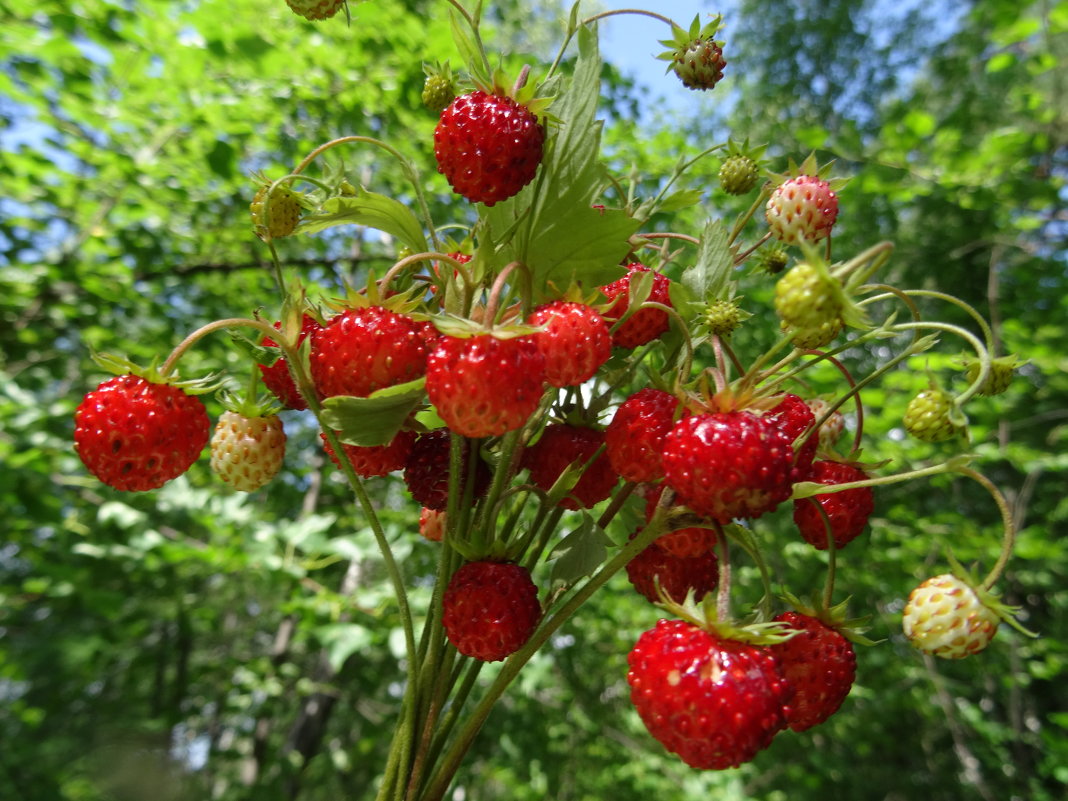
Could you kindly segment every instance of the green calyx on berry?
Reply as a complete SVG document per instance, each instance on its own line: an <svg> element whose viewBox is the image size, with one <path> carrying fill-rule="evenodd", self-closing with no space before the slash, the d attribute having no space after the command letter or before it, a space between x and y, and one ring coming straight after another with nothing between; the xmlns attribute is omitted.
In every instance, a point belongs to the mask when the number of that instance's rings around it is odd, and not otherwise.
<svg viewBox="0 0 1068 801"><path fill-rule="evenodd" d="M989 396L994 396L1002 394L1008 390L1014 376L1016 369L1028 363L1027 360L1021 360L1017 355L1009 355L991 359L989 371L978 391L978 395ZM982 364L978 358L972 356L963 358L963 364L968 382L973 384L979 379Z"/></svg>
<svg viewBox="0 0 1068 801"><path fill-rule="evenodd" d="M688 30L672 25L672 38L659 42L670 49L658 55L658 59L670 62L666 72L674 71L685 87L696 90L709 90L714 88L722 78L726 62L722 50L724 42L713 37L723 26L722 15L717 15L704 26L700 26L700 15L696 15Z"/></svg>
<svg viewBox="0 0 1068 801"><path fill-rule="evenodd" d="M448 61L442 63L436 63L432 65L424 64L424 70L426 77L421 95L421 99L425 107L430 111L438 115L456 98L456 88L453 74Z"/></svg>
<svg viewBox="0 0 1068 801"><path fill-rule="evenodd" d="M733 140L728 140L727 155L722 164L718 174L721 187L727 194L738 196L750 192L758 183L763 167L760 160L767 146L750 148L747 139L740 145Z"/></svg>
<svg viewBox="0 0 1068 801"><path fill-rule="evenodd" d="M716 599L711 593L698 600L691 591L681 604L660 591L658 606L675 616L719 637L757 646L768 646L787 641L798 632L787 624L780 621L762 621L756 620L746 623L720 619L716 604Z"/></svg>
<svg viewBox="0 0 1068 801"><path fill-rule="evenodd" d="M105 371L117 376L126 375L133 375L151 383L172 386L182 390L186 395L204 395L219 390L222 385L220 376L214 373L195 379L181 379L173 371L165 374L160 371L158 356L147 366L141 366L124 357L106 353L92 352L91 357L95 363Z"/></svg>
<svg viewBox="0 0 1068 801"><path fill-rule="evenodd" d="M788 592L782 594L782 599L799 613L813 618L842 634L846 639L858 645L871 646L877 645L879 641L872 640L863 635L870 630L872 616L849 617L848 608L850 597L832 606L826 605L818 592L814 591L807 599L802 599Z"/></svg>

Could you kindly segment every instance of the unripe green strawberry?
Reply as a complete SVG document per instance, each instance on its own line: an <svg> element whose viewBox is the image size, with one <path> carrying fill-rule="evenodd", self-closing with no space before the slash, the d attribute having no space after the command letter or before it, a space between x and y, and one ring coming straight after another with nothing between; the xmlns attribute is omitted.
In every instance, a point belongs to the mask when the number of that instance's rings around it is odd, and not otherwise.
<svg viewBox="0 0 1068 801"><path fill-rule="evenodd" d="M437 114L441 113L445 108L451 104L455 97L455 88L453 83L447 76L440 74L427 75L421 95L422 102L427 109Z"/></svg>
<svg viewBox="0 0 1068 801"><path fill-rule="evenodd" d="M843 328L843 322L839 319L830 319L820 325L815 327L790 329L791 341L796 348L803 349L815 349L824 347L837 338Z"/></svg>
<svg viewBox="0 0 1068 801"><path fill-rule="evenodd" d="M1015 369L1023 363L1014 355L992 358L989 373L979 389L978 394L985 396L995 396L1005 393L1011 384ZM978 379L982 364L976 359L970 359L966 365L966 377L969 383L973 383Z"/></svg>
<svg viewBox="0 0 1068 801"><path fill-rule="evenodd" d="M903 616L904 633L913 646L924 652L946 659L960 659L978 652L987 647L997 631L999 616L984 604L978 593L966 582L951 574L944 574L926 580L913 590L909 597Z"/></svg>
<svg viewBox="0 0 1068 801"><path fill-rule="evenodd" d="M345 0L286 0L287 4L294 13L312 21L322 20L334 16L344 5Z"/></svg>
<svg viewBox="0 0 1068 801"><path fill-rule="evenodd" d="M270 481L280 470L284 458L286 437L281 419L276 415L248 417L233 411L226 411L220 416L211 440L211 468L223 481L240 491L251 492L260 488Z"/></svg>
<svg viewBox="0 0 1068 801"><path fill-rule="evenodd" d="M771 275L776 275L782 272L788 264L789 259L789 255L785 247L778 245L772 245L761 250L757 262L758 266Z"/></svg>
<svg viewBox="0 0 1068 801"><path fill-rule="evenodd" d="M278 185L271 194L269 208L266 207L267 194L270 187L270 183L265 183L257 191L250 205L250 212L255 233L263 240L285 237L291 235L298 225L302 209L297 194L287 187Z"/></svg>
<svg viewBox="0 0 1068 801"><path fill-rule="evenodd" d="M756 185L759 179L759 172L757 162L745 155L732 155L723 162L718 175L721 187L725 192L731 195L742 195L751 191Z"/></svg>
<svg viewBox="0 0 1068 801"><path fill-rule="evenodd" d="M734 300L717 300L709 304L705 311L704 320L711 334L723 337L729 337L750 315L742 310Z"/></svg>
<svg viewBox="0 0 1068 801"><path fill-rule="evenodd" d="M779 279L775 289L775 308L784 325L798 329L816 329L829 323L837 323L842 316L841 287L834 278L805 261L794 266Z"/></svg>
<svg viewBox="0 0 1068 801"><path fill-rule="evenodd" d="M945 391L935 388L931 388L920 393L909 402L904 417L904 425L909 434L922 441L929 442L938 442L952 439L961 429L951 421L951 413L953 409L953 398Z"/></svg>

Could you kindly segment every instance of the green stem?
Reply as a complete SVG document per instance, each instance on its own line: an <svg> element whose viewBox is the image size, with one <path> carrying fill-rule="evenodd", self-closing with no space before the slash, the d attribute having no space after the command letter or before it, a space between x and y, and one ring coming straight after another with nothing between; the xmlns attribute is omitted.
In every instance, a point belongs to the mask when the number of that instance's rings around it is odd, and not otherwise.
<svg viewBox="0 0 1068 801"><path fill-rule="evenodd" d="M795 484L791 499L796 500L826 494L831 494L859 488L891 485L914 479L952 472L960 472L966 469L965 463L973 457L966 455L955 457L948 462L926 468L876 478L830 485L802 482Z"/></svg>
<svg viewBox="0 0 1068 801"><path fill-rule="evenodd" d="M205 336L219 330L235 327L248 327L255 328L268 337L277 337L280 333L265 322L248 318L225 318L205 325L191 333L174 348L160 368L161 376L167 376L171 373L182 356L198 341Z"/></svg>
<svg viewBox="0 0 1068 801"><path fill-rule="evenodd" d="M956 471L974 480L984 487L993 498L999 509L1002 518L1004 531L1001 549L998 560L978 589L989 591L1001 576L1013 552L1016 536L1016 528L1012 513L1006 500L998 488L986 477L980 473L965 466L957 466Z"/></svg>
<svg viewBox="0 0 1068 801"><path fill-rule="evenodd" d="M733 244L745 226L757 211L765 202L771 194L770 184L765 184L756 198L747 211L741 215L735 223L728 238L728 245Z"/></svg>
<svg viewBox="0 0 1068 801"><path fill-rule="evenodd" d="M918 323L902 323L893 325L891 330L932 329L953 333L965 339L971 344L981 361L981 369L975 381L963 392L954 399L954 403L958 406L962 405L980 390L989 373L990 365L989 353L983 344L974 334L958 326L945 323L933 322L920 322Z"/></svg>

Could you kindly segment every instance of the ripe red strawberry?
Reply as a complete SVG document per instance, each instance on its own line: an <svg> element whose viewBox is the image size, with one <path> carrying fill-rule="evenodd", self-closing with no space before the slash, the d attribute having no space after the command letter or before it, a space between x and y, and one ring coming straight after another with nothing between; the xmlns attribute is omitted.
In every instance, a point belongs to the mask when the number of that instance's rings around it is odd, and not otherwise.
<svg viewBox="0 0 1068 801"><path fill-rule="evenodd" d="M419 528L420 534L428 540L435 542L439 542L443 539L445 532L445 512L424 507L420 511Z"/></svg>
<svg viewBox="0 0 1068 801"><path fill-rule="evenodd" d="M426 370L426 346L420 325L411 319L380 306L367 306L346 311L332 318L326 326L312 332L310 370L317 391L322 398L342 395L365 397L377 390L420 378Z"/></svg>
<svg viewBox="0 0 1068 801"><path fill-rule="evenodd" d="M793 518L805 540L819 550L828 549L828 536L824 519L820 512L821 507L829 520L836 548L842 548L862 533L874 508L873 493L870 487L862 487L795 500ZM832 461L816 461L805 480L828 485L834 485L866 480L868 476L860 469L851 465Z"/></svg>
<svg viewBox="0 0 1068 801"><path fill-rule="evenodd" d="M444 174L454 191L472 202L481 202L489 206L514 196L533 179L543 155L544 131L537 118L529 109L508 97L476 90L455 98L442 113L434 134L434 150L439 172Z"/></svg>
<svg viewBox="0 0 1068 801"><path fill-rule="evenodd" d="M538 441L528 448L523 455L522 466L529 469L531 483L545 491L549 490L568 466L573 464L584 465L604 443L604 433L598 430L560 423L547 425ZM612 468L606 455L602 452L585 470L575 485L559 505L567 509L590 508L609 496L618 482L618 477Z"/></svg>
<svg viewBox="0 0 1068 801"><path fill-rule="evenodd" d="M714 551L718 541L715 529L697 526L691 526L668 531L657 538L655 544L671 555L682 558L697 557ZM645 513L646 521L651 520L664 489L664 485L658 485L647 496Z"/></svg>
<svg viewBox="0 0 1068 801"><path fill-rule="evenodd" d="M645 388L633 394L620 405L605 432L605 439L608 458L614 470L627 481L638 482L658 481L664 476L661 455L665 436L674 426L673 417L679 404L675 396L667 392L653 388Z"/></svg>
<svg viewBox="0 0 1068 801"><path fill-rule="evenodd" d="M258 365L265 385L286 409L301 410L308 408L306 402L299 392L289 372L287 362L283 357L270 366ZM307 337L323 327L311 315L303 314L301 331L298 338L298 345L304 341ZM266 347L277 347L277 342L265 336L260 344ZM280 328L281 323L275 323L274 328Z"/></svg>
<svg viewBox="0 0 1068 801"><path fill-rule="evenodd" d="M286 438L281 419L276 415L270 415L249 417L233 411L226 411L220 416L211 440L211 468L223 481L240 491L253 492L266 484L279 472L284 459Z"/></svg>
<svg viewBox="0 0 1068 801"><path fill-rule="evenodd" d="M418 436L412 446L403 474L404 480L413 499L425 507L436 510L443 510L447 507L448 494L450 455L450 433L444 429L437 429ZM474 480L473 497L480 497L489 488L490 474L484 463L479 459ZM465 446L464 465L468 461ZM465 473L464 482L468 479Z"/></svg>
<svg viewBox="0 0 1068 801"><path fill-rule="evenodd" d="M595 309L583 303L559 300L539 307L530 315L529 321L532 325L545 326L545 330L535 336L536 344L545 357L545 381L555 387L577 386L593 376L599 367L611 357L611 339L607 323Z"/></svg>
<svg viewBox="0 0 1068 801"><path fill-rule="evenodd" d="M537 590L527 569L512 563L478 561L465 564L452 577L443 595L443 624L447 638L461 654L487 662L503 660L523 646L539 623L542 611L537 596Z"/></svg>
<svg viewBox="0 0 1068 801"><path fill-rule="evenodd" d="M790 728L798 732L804 731L824 721L837 711L850 691L855 678L856 662L854 647L841 633L814 617L796 612L787 612L776 616L775 621L784 622L799 632L786 641L769 646L769 650L775 655L786 679L793 687L794 695L787 713L787 721Z"/></svg>
<svg viewBox="0 0 1068 801"><path fill-rule="evenodd" d="M773 509L790 495L793 458L794 454L790 437L769 420L746 411L734 411L698 415L681 419L664 439L663 462L666 482L675 490L680 501L698 514L726 524L733 517L755 518Z"/></svg>
<svg viewBox="0 0 1068 801"><path fill-rule="evenodd" d="M775 407L765 414L765 418L773 421L795 444L816 422L815 415L807 403L797 395L786 393ZM818 434L813 433L795 453L793 474L790 482L804 481L811 468L819 442Z"/></svg>
<svg viewBox="0 0 1068 801"><path fill-rule="evenodd" d="M210 422L202 402L176 386L153 382L130 373L106 380L83 398L75 413L74 441L76 450L86 467L102 482L118 490L143 491L157 488L187 471L208 442Z"/></svg>
<svg viewBox="0 0 1068 801"><path fill-rule="evenodd" d="M488 333L465 338L446 336L440 338L428 357L426 376L426 390L439 415L451 430L466 437L475 438L499 435L522 426L536 409L541 400L546 360L531 337L499 338Z"/></svg>
<svg viewBox="0 0 1068 801"><path fill-rule="evenodd" d="M366 478L384 476L394 471L405 468L417 436L414 432L402 430L397 433L389 443L379 446L356 446L343 443L343 447L357 475ZM326 453L337 468L342 469L336 454L324 434L320 434Z"/></svg>
<svg viewBox="0 0 1068 801"><path fill-rule="evenodd" d="M684 620L660 620L656 627L643 633L628 657L631 699L650 734L692 767L700 769L728 769L748 761L769 745L775 735L785 727L791 688L782 675L774 656L766 649L716 635Z"/></svg>
<svg viewBox="0 0 1068 801"><path fill-rule="evenodd" d="M626 313L629 303L630 280L636 272L653 272L653 285L646 301L658 303L673 308L669 295L670 282L668 278L640 263L626 264L627 275L599 288L606 297L616 300L603 315L608 324L613 324ZM613 344L620 347L633 348L652 341L668 330L669 326L668 314L660 309L644 308L637 311L612 333Z"/></svg>
<svg viewBox="0 0 1068 801"><path fill-rule="evenodd" d="M626 566L628 578L637 591L653 603L661 601L656 588L658 582L661 589L670 598L679 603L684 602L691 590L697 600L716 589L718 582L718 558L712 549L696 555L682 556L673 553L661 546L662 536L641 551Z"/></svg>
<svg viewBox="0 0 1068 801"><path fill-rule="evenodd" d="M772 236L786 244L797 244L802 241L817 242L827 237L830 233L838 215L838 198L829 183L813 175L800 175L784 182L776 187L766 205L766 216Z"/></svg>

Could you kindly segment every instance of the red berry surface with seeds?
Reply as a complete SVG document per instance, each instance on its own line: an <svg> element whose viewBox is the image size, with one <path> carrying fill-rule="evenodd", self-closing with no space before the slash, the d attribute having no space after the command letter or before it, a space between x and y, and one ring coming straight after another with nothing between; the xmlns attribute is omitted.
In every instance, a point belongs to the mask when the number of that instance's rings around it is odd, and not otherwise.
<svg viewBox="0 0 1068 801"><path fill-rule="evenodd" d="M719 538L713 528L700 526L689 526L668 531L657 538L655 544L671 555L684 558L701 556L715 550ZM664 490L663 484L647 494L645 517L647 522L651 520Z"/></svg>
<svg viewBox="0 0 1068 801"><path fill-rule="evenodd" d="M351 463L356 474L364 478L383 476L406 467L412 448L417 436L413 431L399 431L388 444L377 446L360 446L343 444L343 448ZM337 456L324 434L320 434L326 453L338 469L342 468Z"/></svg>
<svg viewBox="0 0 1068 801"><path fill-rule="evenodd" d="M716 589L718 582L718 558L713 550L707 550L695 555L678 555L661 546L661 542L667 535L663 535L640 552L627 564L626 570L628 578L637 591L651 602L659 603L661 599L656 586L674 602L683 603L690 592L698 600Z"/></svg>
<svg viewBox="0 0 1068 801"><path fill-rule="evenodd" d="M508 97L476 90L455 98L442 113L434 134L434 150L439 172L444 175L455 192L472 202L482 202L489 206L514 196L533 179L543 155L544 131L533 112Z"/></svg>
<svg viewBox="0 0 1068 801"><path fill-rule="evenodd" d="M499 338L488 333L469 337L442 336L427 359L426 390L440 417L452 431L470 438L496 436L521 427L536 409L541 399L544 384L545 358L531 337Z"/></svg>
<svg viewBox="0 0 1068 801"><path fill-rule="evenodd" d="M412 445L404 471L403 477L410 494L416 502L425 507L442 511L447 507L450 469L450 439L448 430L438 429L418 436ZM477 462L473 488L473 497L477 498L484 494L489 487L490 473L480 458ZM465 446L463 459L465 467L465 474L461 486L465 485L467 480L468 450Z"/></svg>
<svg viewBox="0 0 1068 801"><path fill-rule="evenodd" d="M157 488L187 471L199 456L209 439L210 421L201 401L176 386L153 382L131 374L107 379L83 398L75 413L74 443L79 456L87 468L102 482L118 490L143 491Z"/></svg>
<svg viewBox="0 0 1068 801"><path fill-rule="evenodd" d="M668 278L640 263L632 263L625 266L628 274L600 288L605 296L616 301L604 312L604 319L612 325L623 317L629 306L631 280L636 273L652 272L653 276L653 286L645 302L653 302L673 308L670 298L670 282ZM626 348L634 348L652 341L669 329L669 318L667 312L654 308L642 308L635 312L612 332L613 345Z"/></svg>
<svg viewBox="0 0 1068 801"><path fill-rule="evenodd" d="M766 414L765 418L774 422L776 426L794 441L795 445L815 424L816 418L808 404L797 395L786 393L780 402ZM804 481L810 470L818 448L819 440L817 433L813 432L795 452L793 474L790 482Z"/></svg>
<svg viewBox="0 0 1068 801"><path fill-rule="evenodd" d="M265 385L286 409L297 410L303 410L307 408L306 402L299 392L289 371L287 362L284 358L280 358L270 366L258 365ZM302 320L302 325L297 344L301 344L310 335L323 327L311 316L305 313ZM277 343L268 337L264 337L260 344L266 347L277 347ZM281 323L276 323L274 328L280 328Z"/></svg>
<svg viewBox="0 0 1068 801"><path fill-rule="evenodd" d="M223 481L240 491L253 492L266 484L280 471L284 459L286 438L281 419L275 415L250 417L231 411L226 411L220 416L211 440L211 468Z"/></svg>
<svg viewBox="0 0 1068 801"><path fill-rule="evenodd" d="M944 574L926 580L913 590L908 599L903 615L903 629L906 636L917 649L941 658L952 659L965 658L986 648L996 634L1000 620L998 615L984 604L976 591L964 581L951 574Z"/></svg>
<svg viewBox="0 0 1068 801"><path fill-rule="evenodd" d="M827 517L836 548L842 548L862 533L874 508L873 492L870 487L861 487L795 500L793 519L805 540L819 550L826 550L829 546L827 527L823 514ZM853 465L830 461L816 461L805 480L828 485L835 485L867 480L867 474Z"/></svg>
<svg viewBox="0 0 1068 801"><path fill-rule="evenodd" d="M653 388L644 388L630 396L620 405L605 432L605 441L609 460L614 470L627 481L640 482L656 481L664 477L661 456L665 436L675 425L674 416L679 404L677 398L670 393Z"/></svg>
<svg viewBox="0 0 1068 801"><path fill-rule="evenodd" d="M452 577L443 595L443 623L446 635L461 654L486 662L503 660L525 644L541 619L541 609L537 595L537 590L527 569L512 563L477 561L462 566Z"/></svg>
<svg viewBox="0 0 1068 801"><path fill-rule="evenodd" d="M766 218L773 237L787 244L798 244L803 241L814 243L826 238L830 234L838 213L838 198L828 182L811 175L801 175L787 180L775 188L766 205Z"/></svg>
<svg viewBox="0 0 1068 801"><path fill-rule="evenodd" d="M411 319L380 306L369 306L346 311L331 319L327 325L313 332L310 360L311 377L321 398L343 395L365 397L377 390L418 379L426 370L426 346L421 326Z"/></svg>
<svg viewBox="0 0 1068 801"><path fill-rule="evenodd" d="M787 713L787 723L792 730L801 732L823 722L838 710L850 691L856 675L856 658L853 645L841 633L814 617L796 612L785 612L774 619L785 623L799 632L786 641L769 646L769 650L775 655L785 677L795 691Z"/></svg>
<svg viewBox="0 0 1068 801"><path fill-rule="evenodd" d="M582 384L594 375L597 370L611 355L611 339L607 323L598 312L586 304L567 301L556 301L540 306L530 315L529 321L532 325L545 326L545 330L535 336L535 342L545 358L545 380L549 385L560 388Z"/></svg>
<svg viewBox="0 0 1068 801"><path fill-rule="evenodd" d="M528 448L524 454L522 465L530 470L530 483L547 492L570 465L576 464L580 467L586 464L604 443L604 432L595 429L559 423L547 425L537 442ZM618 476L612 468L607 456L603 452L587 466L575 485L558 505L568 509L590 508L609 496L618 482Z"/></svg>
<svg viewBox="0 0 1068 801"><path fill-rule="evenodd" d="M724 523L735 517L756 518L773 509L790 495L794 453L791 439L771 421L746 411L735 411L697 415L680 420L664 439L663 462L666 482L676 491L679 500L698 514Z"/></svg>
<svg viewBox="0 0 1068 801"><path fill-rule="evenodd" d="M683 620L660 620L654 628L643 633L628 656L631 699L650 734L689 765L701 769L728 769L746 762L770 744L775 735L785 727L791 689L770 651L714 634Z"/></svg>

